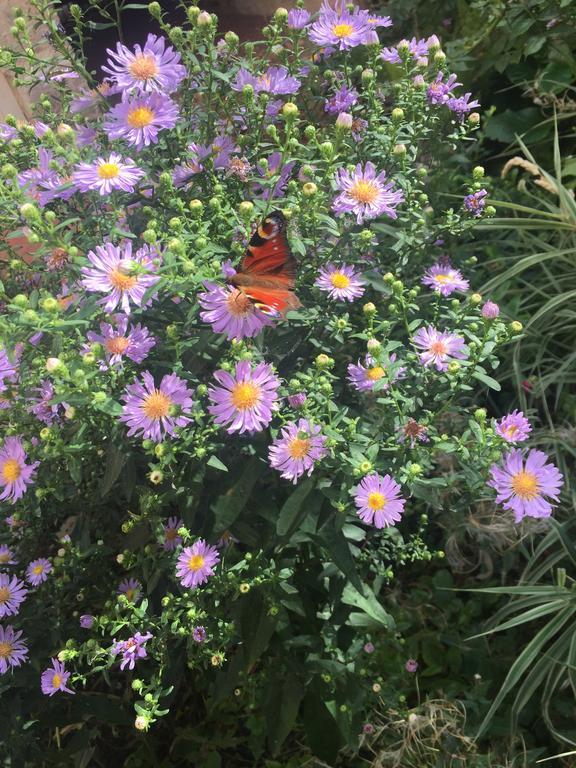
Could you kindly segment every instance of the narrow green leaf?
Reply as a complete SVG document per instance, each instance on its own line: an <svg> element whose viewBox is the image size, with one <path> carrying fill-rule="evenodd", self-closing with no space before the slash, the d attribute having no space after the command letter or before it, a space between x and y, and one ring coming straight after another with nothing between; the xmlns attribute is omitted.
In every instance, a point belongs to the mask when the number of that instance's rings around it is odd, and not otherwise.
<svg viewBox="0 0 576 768"><path fill-rule="evenodd" d="M284 538L289 538L292 533L296 530L303 517L307 514L307 509L303 507L304 502L314 488L314 482L310 479L306 479L296 487L295 491L290 496L284 504L281 509L278 517L276 529L277 535Z"/></svg>

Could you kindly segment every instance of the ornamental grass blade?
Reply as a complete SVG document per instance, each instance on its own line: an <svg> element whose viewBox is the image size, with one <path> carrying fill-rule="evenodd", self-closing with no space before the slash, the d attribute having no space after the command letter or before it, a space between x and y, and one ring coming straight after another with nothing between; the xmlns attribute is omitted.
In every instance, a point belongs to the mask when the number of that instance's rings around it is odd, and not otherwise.
<svg viewBox="0 0 576 768"><path fill-rule="evenodd" d="M471 640L486 636L494 633L504 631L520 625L543 617L552 613L556 613L565 606L565 600L558 600L553 602L538 606L515 617L486 631L467 638L467 640Z"/></svg>

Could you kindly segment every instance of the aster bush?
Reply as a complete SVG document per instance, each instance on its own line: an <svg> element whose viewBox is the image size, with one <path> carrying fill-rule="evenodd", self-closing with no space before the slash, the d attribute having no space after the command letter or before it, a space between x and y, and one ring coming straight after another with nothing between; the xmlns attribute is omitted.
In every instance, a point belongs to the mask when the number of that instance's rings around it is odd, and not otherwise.
<svg viewBox="0 0 576 768"><path fill-rule="evenodd" d="M278 11L258 42L240 46L235 34L216 35L216 19L192 4L184 27L167 27L155 2L148 9L162 31L131 49L118 42L102 72L88 73L79 48L63 39L49 4L35 0L32 20L17 12L13 30L17 45L1 57L22 84L49 83L30 126L9 119L0 128L3 249L0 369L0 497L6 522L0 534L0 673L9 693L0 732L15 756L48 744L49 730L74 723L74 733L50 742L51 755L105 760L107 728L123 727L117 750L142 763L169 750L173 764L235 765L236 755L277 755L293 733L316 755L334 761L340 748L357 749L380 688L375 651L395 657L398 703L403 678L419 667L405 654L391 596L406 564L443 559L438 523L447 509L465 513L480 502L515 521L549 517L559 500L562 475L541 451L523 449L531 427L519 411L493 422L484 405L486 389L499 390L493 371L522 327L474 291L474 260L451 264L443 247L494 213L486 203L482 169L465 167L461 152L479 123L478 104L450 72L439 39L396 41L391 19L337 4L312 17L302 8ZM242 277L242 258L252 233L286 220L288 242L297 262L297 281L285 307L255 300ZM34 23L49 30L58 55L39 59L27 36ZM90 32L79 8L72 5L76 43Z"/></svg>

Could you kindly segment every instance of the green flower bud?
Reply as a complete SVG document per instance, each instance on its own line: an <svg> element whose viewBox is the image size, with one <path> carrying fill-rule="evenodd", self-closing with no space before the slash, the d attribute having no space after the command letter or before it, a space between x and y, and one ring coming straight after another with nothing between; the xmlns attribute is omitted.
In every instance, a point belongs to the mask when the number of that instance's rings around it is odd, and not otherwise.
<svg viewBox="0 0 576 768"><path fill-rule="evenodd" d="M475 410L474 414L474 418L480 423L484 422L486 420L487 416L487 412L485 408L479 408Z"/></svg>
<svg viewBox="0 0 576 768"><path fill-rule="evenodd" d="M239 37L234 31L229 31L224 35L224 39L229 49L233 50L237 48L239 44Z"/></svg>
<svg viewBox="0 0 576 768"><path fill-rule="evenodd" d="M286 102L282 108L282 115L287 119L294 119L298 116L299 112L297 105L292 102Z"/></svg>
<svg viewBox="0 0 576 768"><path fill-rule="evenodd" d="M334 364L334 360L325 354L319 354L315 359L315 364L317 368L321 370L323 369L327 369L331 368Z"/></svg>
<svg viewBox="0 0 576 768"><path fill-rule="evenodd" d="M288 11L285 7L280 7L275 11L274 18L278 23L283 24L287 21L288 15Z"/></svg>
<svg viewBox="0 0 576 768"><path fill-rule="evenodd" d="M254 204L250 201L244 201L239 204L238 209L239 213L241 217L246 219L250 219L254 209Z"/></svg>
<svg viewBox="0 0 576 768"><path fill-rule="evenodd" d="M154 244L157 240L157 235L155 231L150 229L146 229L142 234L142 239L145 243L150 244Z"/></svg>
<svg viewBox="0 0 576 768"><path fill-rule="evenodd" d="M481 303L482 299L481 295L477 293L475 293L470 296L469 300L471 304L475 306Z"/></svg>
<svg viewBox="0 0 576 768"><path fill-rule="evenodd" d="M481 166L477 166L473 168L472 175L473 179L478 182L482 180L485 174L485 169Z"/></svg>
<svg viewBox="0 0 576 768"><path fill-rule="evenodd" d="M316 130L315 126L311 125L307 125L304 130L303 133L305 138L309 141L313 140L315 138L316 134Z"/></svg>
<svg viewBox="0 0 576 768"><path fill-rule="evenodd" d="M475 126L477 126L480 122L480 114L476 112L473 112L469 114L467 119L470 125Z"/></svg>
<svg viewBox="0 0 576 768"><path fill-rule="evenodd" d="M12 298L11 303L12 304L22 309L27 308L29 301L28 296L22 294L18 294Z"/></svg>
<svg viewBox="0 0 576 768"><path fill-rule="evenodd" d="M395 278L395 277L392 273L388 272L383 276L383 280L386 284L390 284L394 282Z"/></svg>
<svg viewBox="0 0 576 768"><path fill-rule="evenodd" d="M36 206L31 203L26 203L19 207L20 213L24 219L30 222L39 222L41 219L40 213Z"/></svg>
<svg viewBox="0 0 576 768"><path fill-rule="evenodd" d="M448 367L448 371L450 374L454 374L458 372L460 368L460 364L455 361L453 361L449 363Z"/></svg>
<svg viewBox="0 0 576 768"><path fill-rule="evenodd" d="M521 322L517 321L512 321L509 326L509 327L512 332L512 333L517 334L521 333L523 329L523 326Z"/></svg>
<svg viewBox="0 0 576 768"><path fill-rule="evenodd" d="M446 55L443 51L439 50L434 55L433 60L435 65L441 66L445 64L446 60Z"/></svg>
<svg viewBox="0 0 576 768"><path fill-rule="evenodd" d="M93 394L93 398L92 399L94 404L102 404L107 400L107 396L106 392L100 391L98 391Z"/></svg>
<svg viewBox="0 0 576 768"><path fill-rule="evenodd" d="M327 160L332 160L334 156L334 147L332 143L327 141L320 144L320 151L323 157Z"/></svg>
<svg viewBox="0 0 576 768"><path fill-rule="evenodd" d="M485 208L484 212L487 217L492 217L496 215L496 208L490 205Z"/></svg>
<svg viewBox="0 0 576 768"><path fill-rule="evenodd" d="M161 8L158 2L151 2L148 6L148 10L151 16L156 19L160 21L161 15Z"/></svg>
<svg viewBox="0 0 576 768"><path fill-rule="evenodd" d="M305 197L311 197L315 196L318 190L317 185L313 182L306 182L302 188L302 192Z"/></svg>
<svg viewBox="0 0 576 768"><path fill-rule="evenodd" d="M401 108L397 107L392 110L391 115L392 121L398 123L402 121L404 119L405 115L404 110Z"/></svg>
<svg viewBox="0 0 576 768"><path fill-rule="evenodd" d="M363 313L368 317L372 317L376 314L377 310L376 306L371 302L367 302L367 303L363 305Z"/></svg>
<svg viewBox="0 0 576 768"><path fill-rule="evenodd" d="M400 280L395 280L391 285L393 292L397 294L401 294L403 292L404 286L403 282Z"/></svg>

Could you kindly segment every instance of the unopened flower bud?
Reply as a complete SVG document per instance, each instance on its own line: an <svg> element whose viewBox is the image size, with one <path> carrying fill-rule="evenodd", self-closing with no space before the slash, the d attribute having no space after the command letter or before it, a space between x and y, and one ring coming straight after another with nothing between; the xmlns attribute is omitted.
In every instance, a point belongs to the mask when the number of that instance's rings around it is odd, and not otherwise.
<svg viewBox="0 0 576 768"><path fill-rule="evenodd" d="M147 730L149 725L149 721L148 717L142 715L138 715L135 719L134 725L137 730L143 731Z"/></svg>
<svg viewBox="0 0 576 768"><path fill-rule="evenodd" d="M475 126L479 124L480 122L480 114L477 112L473 112L468 115L468 121L471 125Z"/></svg>
<svg viewBox="0 0 576 768"><path fill-rule="evenodd" d="M396 144L393 149L393 154L397 157L404 157L406 154L406 145L404 144Z"/></svg>
<svg viewBox="0 0 576 768"><path fill-rule="evenodd" d="M457 373L460 368L460 364L455 361L453 361L449 363L448 368L448 372L452 374L453 374Z"/></svg>
<svg viewBox="0 0 576 768"><path fill-rule="evenodd" d="M446 61L446 55L443 51L439 50L434 54L433 58L433 62L438 66L442 66Z"/></svg>
<svg viewBox="0 0 576 768"><path fill-rule="evenodd" d="M250 201L242 201L238 207L239 214L243 218L249 219L254 209L254 204Z"/></svg>
<svg viewBox="0 0 576 768"><path fill-rule="evenodd" d="M498 317L500 313L499 307L495 302L487 301L483 306L481 311L482 317L488 320L492 320Z"/></svg>
<svg viewBox="0 0 576 768"><path fill-rule="evenodd" d="M275 21L279 22L279 23L283 24L287 21L288 17L288 11L285 7L280 7L275 10L274 17Z"/></svg>
<svg viewBox="0 0 576 768"><path fill-rule="evenodd" d="M302 188L302 192L305 197L311 197L315 196L318 190L317 185L313 182L306 182Z"/></svg>
<svg viewBox="0 0 576 768"><path fill-rule="evenodd" d="M331 368L335 361L331 359L328 355L324 354L320 354L316 357L315 362L316 366L320 369Z"/></svg>
<svg viewBox="0 0 576 768"><path fill-rule="evenodd" d="M479 408L475 410L474 415L475 420L481 423L485 421L487 417L487 412L485 408Z"/></svg>
<svg viewBox="0 0 576 768"><path fill-rule="evenodd" d="M394 283L395 277L390 271L383 276L383 281L388 284Z"/></svg>
<svg viewBox="0 0 576 768"><path fill-rule="evenodd" d="M477 305L481 303L482 299L482 298L481 294L475 293L471 295L469 299L471 304L473 305Z"/></svg>
<svg viewBox="0 0 576 768"><path fill-rule="evenodd" d="M404 118L405 114L403 109L398 107L397 107L392 110L391 117L393 122L397 122L397 123L401 122Z"/></svg>
<svg viewBox="0 0 576 768"><path fill-rule="evenodd" d="M163 472L159 470L154 470L150 472L149 477L150 482L156 485L161 484L164 478Z"/></svg>
<svg viewBox="0 0 576 768"><path fill-rule="evenodd" d="M156 19L160 21L161 13L161 8L159 2L150 2L148 5L148 10L151 16Z"/></svg>
<svg viewBox="0 0 576 768"><path fill-rule="evenodd" d="M299 109L298 109L297 105L292 102L286 102L282 108L282 115L287 119L293 119L297 117L299 113Z"/></svg>
<svg viewBox="0 0 576 768"><path fill-rule="evenodd" d="M353 118L351 114L346 112L340 112L336 120L336 128L343 132L351 130L353 123Z"/></svg>
<svg viewBox="0 0 576 768"><path fill-rule="evenodd" d="M19 207L20 213L25 220L30 221L40 221L40 214L37 208L34 204L30 203L26 203Z"/></svg>
<svg viewBox="0 0 576 768"><path fill-rule="evenodd" d="M61 368L62 368L63 364L59 358L55 357L51 357L46 360L45 367L47 371L51 373L56 371Z"/></svg>
<svg viewBox="0 0 576 768"><path fill-rule="evenodd" d="M368 302L363 305L363 312L367 317L371 317L375 315L377 311L377 309L375 305L371 302Z"/></svg>
<svg viewBox="0 0 576 768"><path fill-rule="evenodd" d="M320 146L320 151L323 157L327 160L331 160L334 156L334 145L330 142L323 142Z"/></svg>
<svg viewBox="0 0 576 768"><path fill-rule="evenodd" d="M483 178L485 174L485 169L481 166L477 166L473 168L472 175L474 181L481 181Z"/></svg>
<svg viewBox="0 0 576 768"><path fill-rule="evenodd" d="M514 334L518 334L522 332L523 328L523 326L521 322L517 321L512 321L510 324L510 329Z"/></svg>
<svg viewBox="0 0 576 768"><path fill-rule="evenodd" d="M289 404L293 409L297 409L303 407L307 400L307 396L305 392L298 392L288 396L287 399Z"/></svg>
<svg viewBox="0 0 576 768"><path fill-rule="evenodd" d="M211 25L213 20L211 14L206 11L201 11L198 15L196 22L198 27L205 27Z"/></svg>

